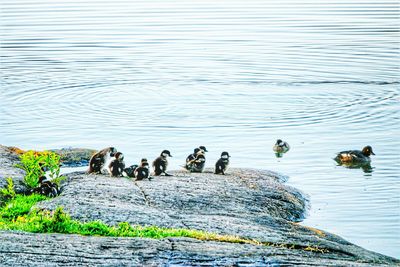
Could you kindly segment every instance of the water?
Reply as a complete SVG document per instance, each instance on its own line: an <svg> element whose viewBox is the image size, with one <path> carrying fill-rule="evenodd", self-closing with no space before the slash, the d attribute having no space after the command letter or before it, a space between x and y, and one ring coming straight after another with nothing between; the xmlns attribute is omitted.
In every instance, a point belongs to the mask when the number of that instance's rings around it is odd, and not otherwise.
<svg viewBox="0 0 400 267"><path fill-rule="evenodd" d="M400 215L399 64L399 7L397 1L348 0L266 1L97 1L3 0L0 5L1 76L0 113L0 143L34 149L73 147L101 148L112 145L124 152L127 164L137 163L141 157L155 158L163 148L172 151L171 169L179 169L185 158L196 146L206 145L208 149L207 160L209 166L213 165L222 150L228 150L232 156L232 166L262 168L278 171L290 176L289 183L309 194L312 205L309 216L303 223L333 232L365 248L400 258ZM377 155L372 158L372 172L366 174L360 169L349 169L336 165L332 159L335 152L347 149L359 149L370 144ZM271 149L277 137L288 141L292 148L283 158L277 159Z"/></svg>

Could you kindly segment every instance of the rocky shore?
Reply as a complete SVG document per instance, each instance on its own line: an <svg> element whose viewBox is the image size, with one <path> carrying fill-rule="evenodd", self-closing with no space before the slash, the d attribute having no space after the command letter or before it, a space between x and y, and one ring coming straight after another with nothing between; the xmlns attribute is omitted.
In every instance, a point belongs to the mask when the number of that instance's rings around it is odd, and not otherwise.
<svg viewBox="0 0 400 267"><path fill-rule="evenodd" d="M194 229L221 234L234 235L259 241L264 245L257 245L207 241L188 238L147 239L137 238L118 238L55 234L41 234L7 231L0 231L0 266L77 266L81 265L92 266L269 266L400 266L400 261L377 253L366 250L330 233L298 224L303 218L307 209L308 201L304 194L295 188L285 185L286 177L273 172L247 169L230 169L227 175L215 175L209 170L205 173L197 174L174 170L171 177L160 176L151 180L135 181L124 178L113 178L103 175L88 175L83 172L70 173L63 185L61 196L39 203L36 207L52 210L61 205L73 218L83 221L100 220L113 226L121 222L142 225L156 225L161 227ZM11 176L17 183L25 175L13 165L19 161L15 152L0 145L0 186L5 186L5 178Z"/></svg>

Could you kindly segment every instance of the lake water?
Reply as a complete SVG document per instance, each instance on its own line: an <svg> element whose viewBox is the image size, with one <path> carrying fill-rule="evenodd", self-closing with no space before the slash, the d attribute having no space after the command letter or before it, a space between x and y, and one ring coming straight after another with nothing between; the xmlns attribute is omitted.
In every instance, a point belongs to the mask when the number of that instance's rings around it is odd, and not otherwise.
<svg viewBox="0 0 400 267"><path fill-rule="evenodd" d="M208 148L207 163L211 168L223 149L232 155L231 166L270 169L290 175L289 183L310 195L312 205L308 218L302 223L335 233L365 248L400 258L400 143L399 102L400 98L399 9L397 0L374 1L370 0L240 1L98 1L2 0L0 6L1 83L0 96L0 143L28 149L46 149L72 146L98 149L112 145L124 152L127 165L137 163L143 156L153 160L163 149L169 149L174 156L170 161L171 169L178 169L195 146L204 145ZM370 144L376 153L372 158L372 172L338 166L332 159L336 152L347 149L359 149ZM291 150L281 158L275 158L272 147L278 137L291 144Z"/></svg>

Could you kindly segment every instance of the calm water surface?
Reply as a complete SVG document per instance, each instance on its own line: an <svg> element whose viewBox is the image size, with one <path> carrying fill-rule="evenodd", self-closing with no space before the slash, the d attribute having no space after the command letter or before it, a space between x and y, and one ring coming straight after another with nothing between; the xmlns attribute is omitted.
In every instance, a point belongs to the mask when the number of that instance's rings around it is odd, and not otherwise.
<svg viewBox="0 0 400 267"><path fill-rule="evenodd" d="M171 168L177 170L194 147L205 144L208 148L207 161L211 167L222 150L232 153L232 166L275 170L291 176L288 183L309 194L312 205L308 218L302 223L333 232L365 248L400 258L400 213L399 64L399 9L397 1L348 0L264 1L97 1L3 0L0 5L1 84L0 91L0 143L35 149L61 148L67 146L97 148L113 145L124 152L127 164L137 163L141 157L155 158L164 147L172 151ZM346 149L359 149L370 144L377 155L372 158L372 172L338 166L333 162L334 153ZM282 158L276 158L271 149L277 137L288 141L293 148Z"/></svg>

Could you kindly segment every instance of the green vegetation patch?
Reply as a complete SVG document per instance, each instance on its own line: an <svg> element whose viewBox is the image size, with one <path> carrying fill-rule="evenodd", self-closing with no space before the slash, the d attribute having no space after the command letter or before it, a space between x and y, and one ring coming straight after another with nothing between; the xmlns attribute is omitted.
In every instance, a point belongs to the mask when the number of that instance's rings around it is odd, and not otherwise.
<svg viewBox="0 0 400 267"><path fill-rule="evenodd" d="M39 152L31 150L20 155L21 163L15 166L22 169L25 171L24 184L29 188L35 188L39 186L39 178L45 174L45 170L48 170L48 174L53 182L58 184L64 177L60 176L60 156L53 152L47 151Z"/></svg>
<svg viewBox="0 0 400 267"><path fill-rule="evenodd" d="M314 252L323 253L328 252L328 250L312 246L303 246L292 244L261 242L256 240L243 238L231 235L223 235L196 230L185 229L163 228L155 226L133 226L126 222L122 222L115 226L108 225L100 221L82 222L71 218L70 215L63 211L63 207L58 207L55 211L51 212L48 210L32 208L37 203L50 198L39 194L23 195L14 193L12 181L9 178L7 187L0 191L0 197L6 200L0 208L0 230L16 230L37 233L50 233L77 234L89 236L130 237L150 238L159 239L171 237L186 237L200 240L235 243L258 245L280 248L291 249L301 249Z"/></svg>
<svg viewBox="0 0 400 267"><path fill-rule="evenodd" d="M236 236L214 234L196 230L184 229L163 228L155 226L133 226L126 222L123 222L115 226L110 226L100 221L83 222L73 219L59 207L53 212L47 210L33 209L31 208L38 202L49 198L35 193L31 195L17 195L6 202L0 209L0 230L17 230L38 233L54 233L73 234L102 236L119 237L136 237L160 239L170 237L188 237L202 240L226 242L237 243L262 244L254 240L240 238Z"/></svg>

